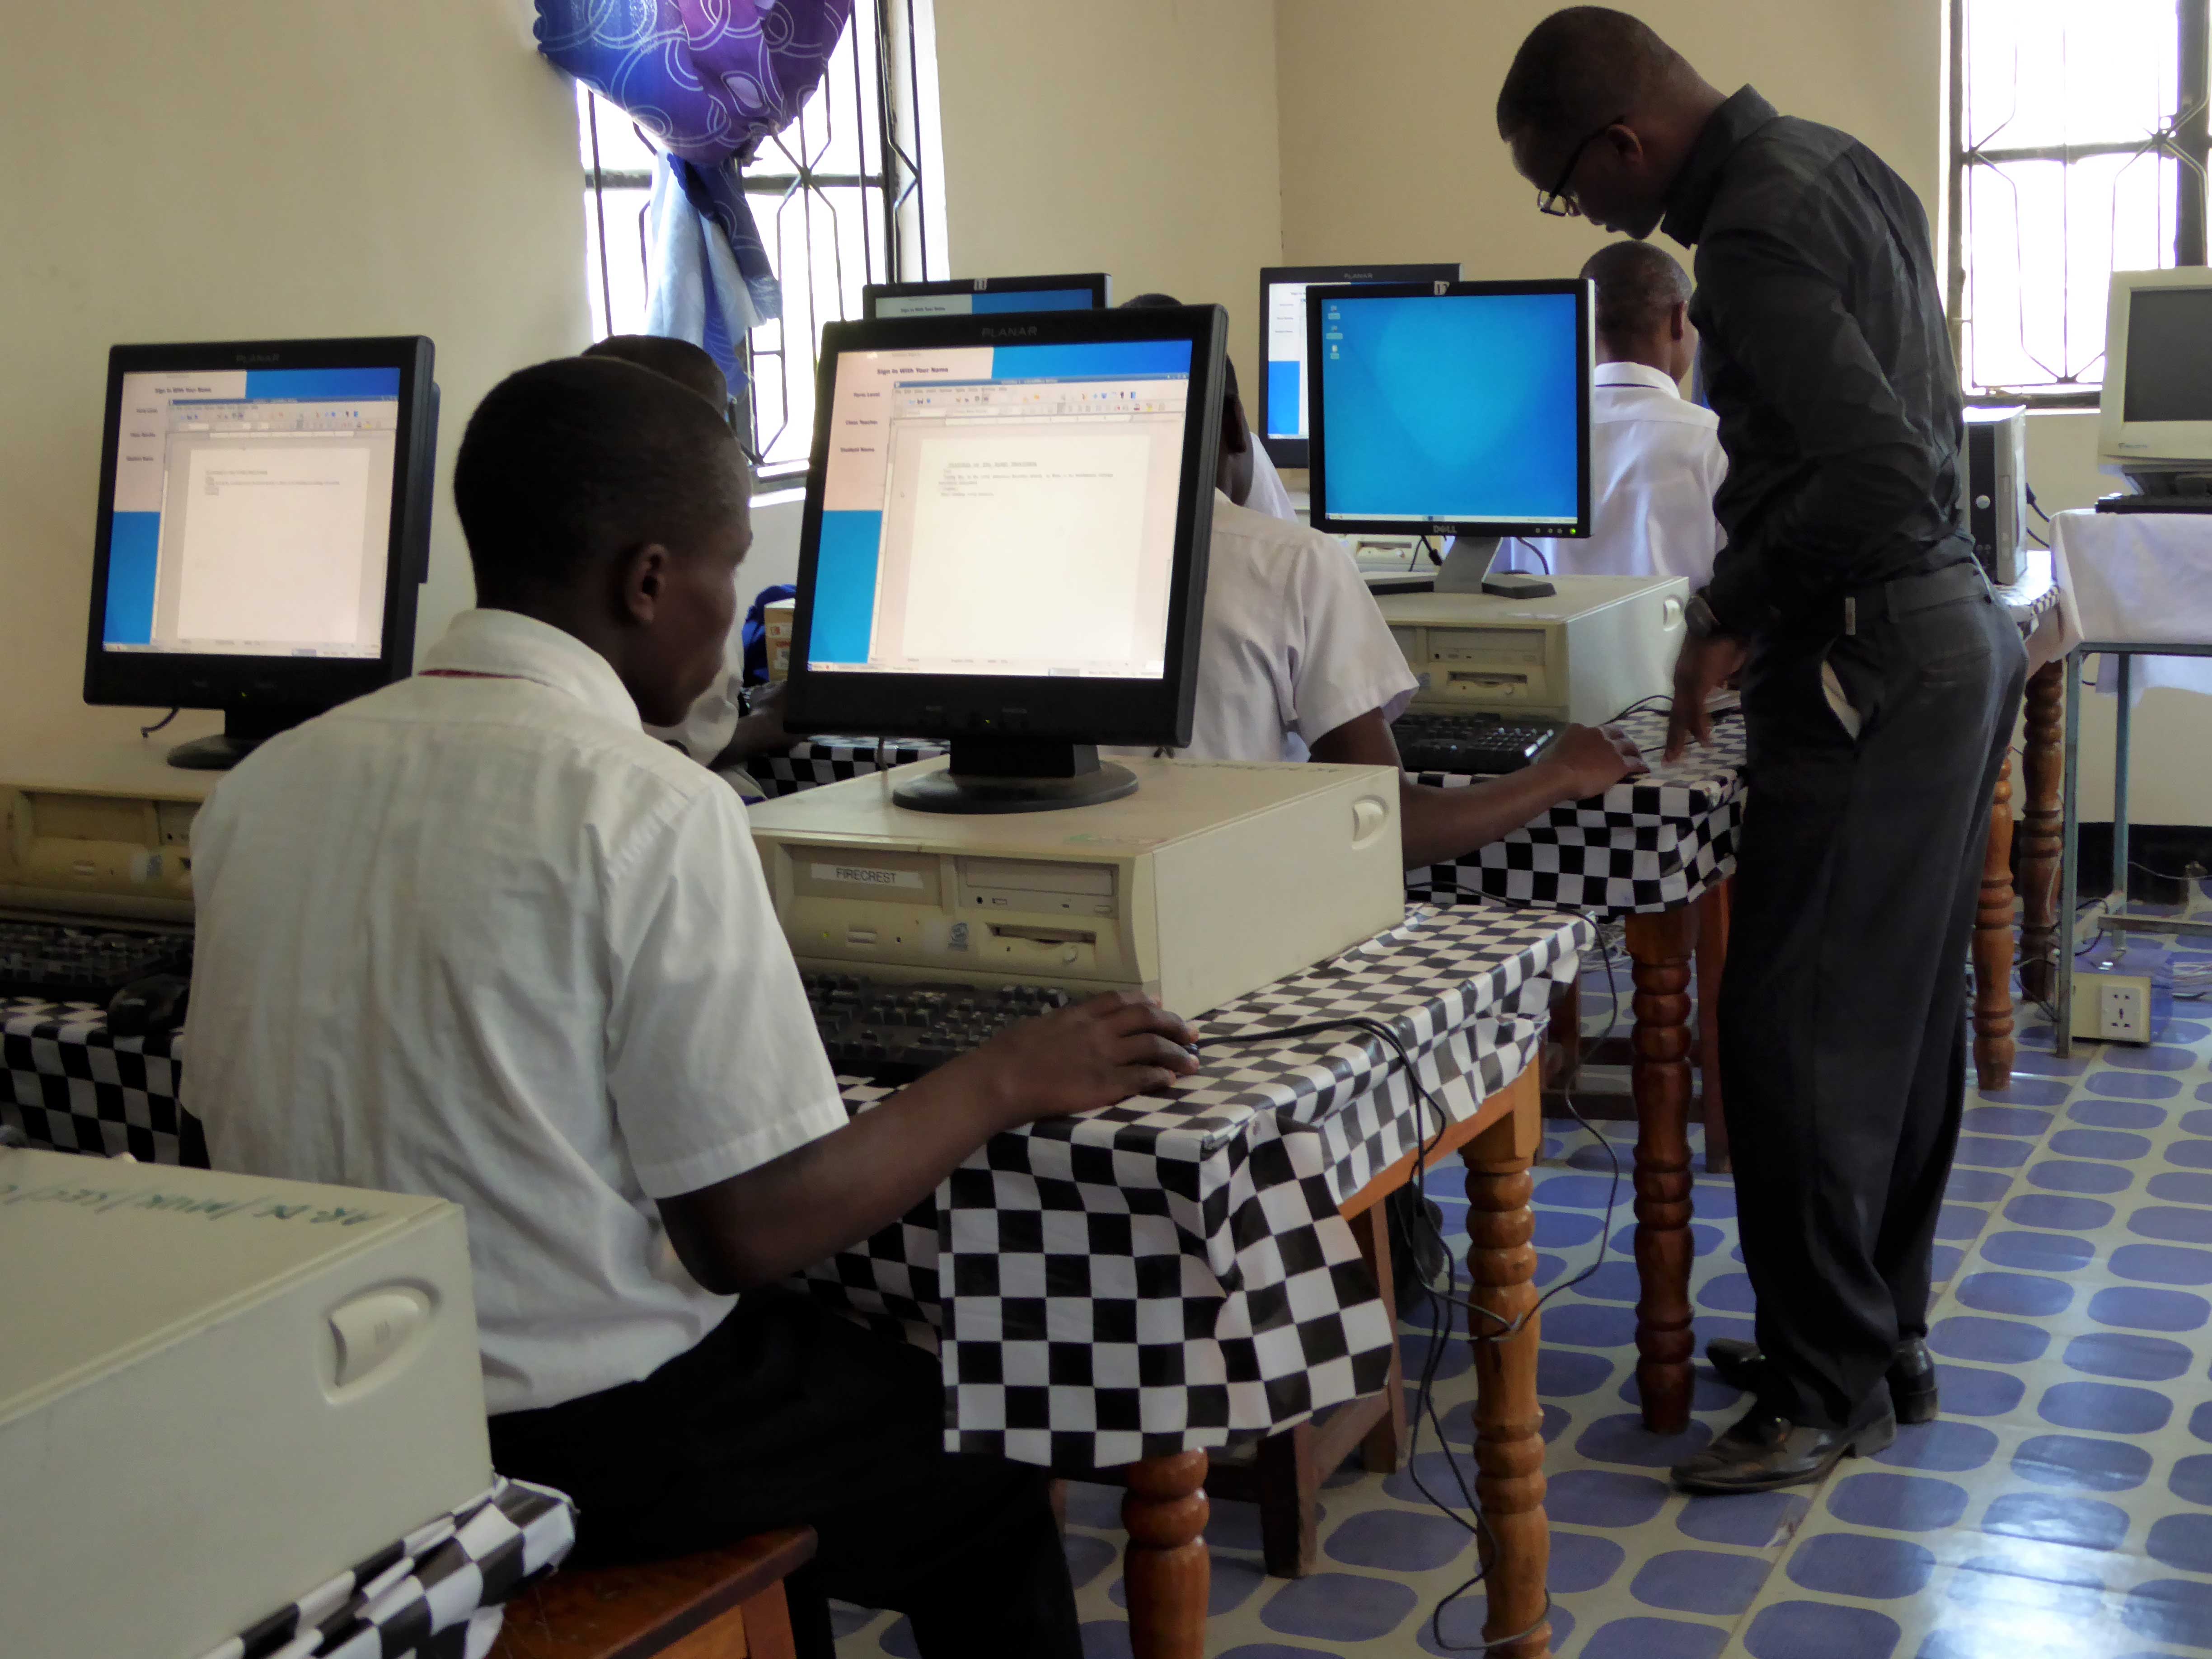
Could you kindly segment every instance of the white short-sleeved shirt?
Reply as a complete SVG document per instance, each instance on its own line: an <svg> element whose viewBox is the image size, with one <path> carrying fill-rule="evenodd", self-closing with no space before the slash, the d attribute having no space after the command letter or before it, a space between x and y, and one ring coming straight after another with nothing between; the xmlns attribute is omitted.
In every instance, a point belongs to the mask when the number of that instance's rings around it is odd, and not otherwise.
<svg viewBox="0 0 2212 1659"><path fill-rule="evenodd" d="M1216 491L1192 742L1178 753L1200 759L1303 761L1312 740L1375 708L1394 720L1410 700L1417 685L1346 546L1328 535L1238 506Z"/></svg>
<svg viewBox="0 0 2212 1659"><path fill-rule="evenodd" d="M1694 591L1709 580L1724 536L1713 513L1712 500L1727 472L1715 415L1680 397L1679 387L1663 371L1628 362L1597 365L1594 377L1591 441L1592 537L1583 540L1532 539L1552 570L1559 574L1685 576ZM1499 568L1535 569L1524 548L1509 541L1500 553Z"/></svg>
<svg viewBox="0 0 2212 1659"><path fill-rule="evenodd" d="M675 1261L653 1203L750 1170L844 1124L847 1117L768 896L740 801L713 775L641 731L637 709L606 660L564 632L513 612L478 610L459 616L417 674L270 740L219 785L193 828L198 947L182 1083L218 1169L442 1196L465 1207L488 1405L494 1413L548 1406L640 1378L700 1340L733 1304L700 1288Z"/></svg>

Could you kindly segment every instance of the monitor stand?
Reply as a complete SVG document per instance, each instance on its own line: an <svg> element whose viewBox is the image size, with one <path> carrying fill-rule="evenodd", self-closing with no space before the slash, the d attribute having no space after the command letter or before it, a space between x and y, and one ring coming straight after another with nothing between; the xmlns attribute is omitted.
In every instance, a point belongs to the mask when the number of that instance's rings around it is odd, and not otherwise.
<svg viewBox="0 0 2212 1659"><path fill-rule="evenodd" d="M1095 805L1119 799L1136 791L1138 779L1127 768L1099 760L1096 746L994 737L954 738L946 768L910 780L894 787L893 799L897 805L919 811L955 814L998 814L1054 810Z"/></svg>
<svg viewBox="0 0 2212 1659"><path fill-rule="evenodd" d="M223 732L187 741L170 749L166 757L168 765L184 769L227 770L236 765L267 739L312 717L318 710L291 708L264 708L226 709Z"/></svg>
<svg viewBox="0 0 2212 1659"><path fill-rule="evenodd" d="M1456 536L1435 578L1434 591L1439 593L1480 593L1515 599L1530 599L1553 596L1557 590L1545 577L1511 572L1490 574L1502 545L1501 538Z"/></svg>

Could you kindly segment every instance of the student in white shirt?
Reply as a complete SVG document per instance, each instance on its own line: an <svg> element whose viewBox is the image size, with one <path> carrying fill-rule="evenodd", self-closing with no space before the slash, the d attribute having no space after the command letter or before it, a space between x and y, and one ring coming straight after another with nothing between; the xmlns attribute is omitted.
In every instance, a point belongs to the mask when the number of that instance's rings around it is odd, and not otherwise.
<svg viewBox="0 0 2212 1659"><path fill-rule="evenodd" d="M1727 470L1716 415L1681 397L1680 386L1694 368L1698 337L1686 313L1692 290L1689 276L1668 252L1649 241L1621 240L1607 245L1586 262L1580 274L1595 283L1597 364L1594 376L1591 441L1592 535L1585 540L1539 538L1524 546L1508 542L1500 568L1542 568L1560 574L1686 577L1692 592L1709 581L1723 538L1712 503Z"/></svg>
<svg viewBox="0 0 2212 1659"><path fill-rule="evenodd" d="M747 698L740 632L733 627L726 642L723 670L675 725L646 728L725 778L747 799L761 799L764 793L745 769L747 761L787 750L791 741L783 726L780 703L782 684L757 687ZM688 341L651 335L614 335L587 348L582 356L611 357L659 373L696 392L725 416L734 433L741 413L720 367L708 352Z"/></svg>
<svg viewBox="0 0 2212 1659"><path fill-rule="evenodd" d="M733 793L640 727L675 723L719 672L749 539L743 459L718 415L672 381L624 362L569 358L522 371L491 391L468 424L453 481L480 600L427 653L424 671L269 741L221 783L194 827L198 951L185 1087L220 1169L444 1196L465 1208L495 1465L577 1498L584 1561L670 1557L801 1522L820 1534L820 1553L792 1585L802 1652L831 1654L825 1595L904 1609L928 1656L1080 1653L1073 1595L1042 1470L943 1450L943 1387L935 1358L855 1327L782 1282L898 1219L997 1131L1158 1089L1194 1069L1188 1028L1147 1001L1109 996L1016 1028L848 1121Z"/></svg>
<svg viewBox="0 0 2212 1659"><path fill-rule="evenodd" d="M1227 365L1192 743L1178 753L1208 759L1304 760L1401 767L1390 725L1410 701L1417 684L1346 546L1334 538L1249 508L1256 447L1241 404L1233 365ZM1644 766L1627 739L1592 728L1571 726L1538 761L1517 773L1447 790L1401 779L1401 816L1405 864L1415 868L1455 859L1505 836L1565 802L1592 797ZM1177 303L1165 295L1144 295L1124 303L1135 308Z"/></svg>

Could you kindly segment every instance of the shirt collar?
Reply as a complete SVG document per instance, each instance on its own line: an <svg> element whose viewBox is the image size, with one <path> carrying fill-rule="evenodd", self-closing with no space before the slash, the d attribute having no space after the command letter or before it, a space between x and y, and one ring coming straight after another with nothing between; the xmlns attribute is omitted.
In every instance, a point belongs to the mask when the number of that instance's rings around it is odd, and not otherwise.
<svg viewBox="0 0 2212 1659"><path fill-rule="evenodd" d="M515 611L478 607L455 616L444 635L424 653L422 669L525 679L568 695L604 717L641 729L639 710L609 662L581 641L560 629Z"/></svg>
<svg viewBox="0 0 2212 1659"><path fill-rule="evenodd" d="M1683 246L1694 246L1699 239L1725 164L1737 148L1753 133L1778 118L1778 111L1747 84L1722 103L1710 118L1669 191L1662 228L1667 234Z"/></svg>
<svg viewBox="0 0 2212 1659"><path fill-rule="evenodd" d="M1595 365L1593 384L1598 386L1634 386L1662 392L1678 398L1680 394L1679 385L1662 370L1631 362L1615 362Z"/></svg>

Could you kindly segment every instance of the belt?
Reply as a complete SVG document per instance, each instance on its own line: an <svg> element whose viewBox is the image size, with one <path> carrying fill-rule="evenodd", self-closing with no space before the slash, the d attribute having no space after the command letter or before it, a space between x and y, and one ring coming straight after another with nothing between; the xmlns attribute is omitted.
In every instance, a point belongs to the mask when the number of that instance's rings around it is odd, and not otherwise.
<svg viewBox="0 0 2212 1659"><path fill-rule="evenodd" d="M1904 576L1856 589L1826 600L1815 608L1815 616L1825 630L1850 636L1875 622L1975 597L1995 600L1981 564L1971 559L1930 572Z"/></svg>

